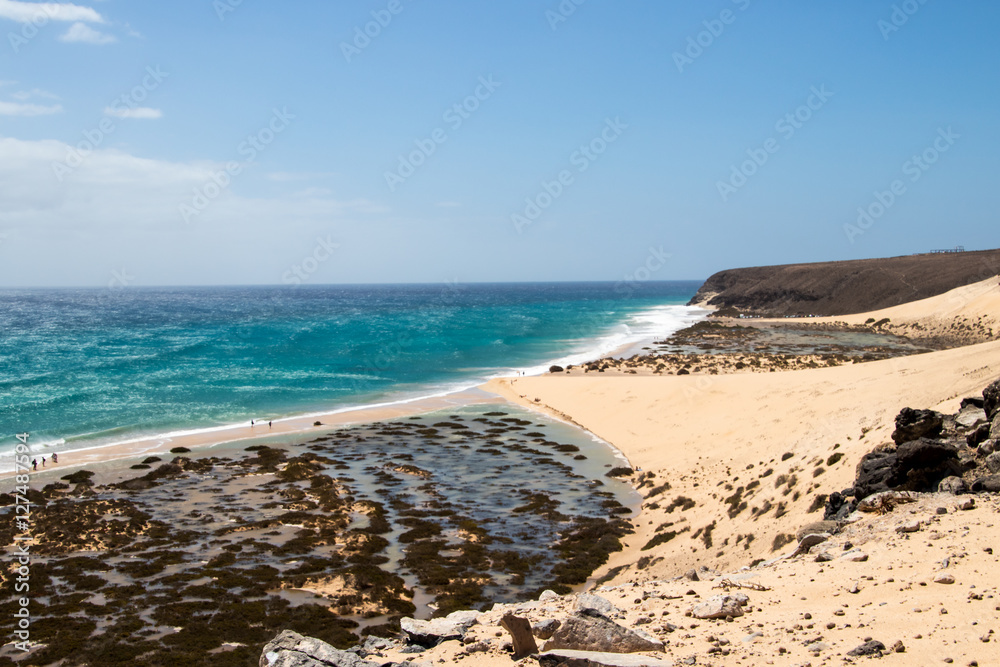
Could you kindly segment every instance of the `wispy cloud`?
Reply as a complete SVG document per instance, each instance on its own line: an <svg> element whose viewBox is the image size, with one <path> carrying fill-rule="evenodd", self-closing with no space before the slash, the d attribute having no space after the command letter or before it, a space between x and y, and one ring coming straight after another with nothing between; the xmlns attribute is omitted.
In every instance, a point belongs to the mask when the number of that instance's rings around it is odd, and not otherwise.
<svg viewBox="0 0 1000 667"><path fill-rule="evenodd" d="M319 179L335 176L337 174L330 172L273 172L266 174L266 178L271 181L283 183Z"/></svg>
<svg viewBox="0 0 1000 667"><path fill-rule="evenodd" d="M158 119L162 117L162 111L158 109L146 107L126 108L121 108L107 107L104 111L105 115L123 119Z"/></svg>
<svg viewBox="0 0 1000 667"><path fill-rule="evenodd" d="M29 91L19 91L11 94L12 98L20 102L25 102L33 98L38 98L54 100L59 100L58 96L43 90L36 88Z"/></svg>
<svg viewBox="0 0 1000 667"><path fill-rule="evenodd" d="M16 116L27 117L56 114L63 112L63 108L60 104L46 106L16 102L8 102L0 101L0 116Z"/></svg>
<svg viewBox="0 0 1000 667"><path fill-rule="evenodd" d="M65 33L57 38L61 41L69 43L82 43L100 45L116 42L117 38L113 36L96 30L81 22L76 22Z"/></svg>
<svg viewBox="0 0 1000 667"><path fill-rule="evenodd" d="M94 9L70 3L46 3L26 2L15 0L0 0L0 19L7 19L23 23L33 22L44 16L50 20L70 22L105 23L104 18Z"/></svg>

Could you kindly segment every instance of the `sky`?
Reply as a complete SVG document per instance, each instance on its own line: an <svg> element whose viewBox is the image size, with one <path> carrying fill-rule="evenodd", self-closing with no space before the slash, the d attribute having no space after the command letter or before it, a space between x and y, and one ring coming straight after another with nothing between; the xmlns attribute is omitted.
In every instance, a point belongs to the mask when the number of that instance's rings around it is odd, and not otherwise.
<svg viewBox="0 0 1000 667"><path fill-rule="evenodd" d="M996 247L1000 166L1000 4L990 0L840 0L833 2L794 0L374 0L277 2L264 0L89 0L71 4L0 0L0 286L109 286L703 279L722 268L902 255L961 245L970 250Z"/></svg>

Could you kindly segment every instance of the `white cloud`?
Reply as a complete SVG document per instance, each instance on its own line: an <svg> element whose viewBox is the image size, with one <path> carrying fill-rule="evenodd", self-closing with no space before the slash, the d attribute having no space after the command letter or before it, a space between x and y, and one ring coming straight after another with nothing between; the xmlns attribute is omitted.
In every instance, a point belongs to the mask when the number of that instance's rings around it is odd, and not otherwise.
<svg viewBox="0 0 1000 667"><path fill-rule="evenodd" d="M61 41L71 43L84 43L97 45L101 45L116 42L118 38L98 31L81 22L76 22L65 33L58 38Z"/></svg>
<svg viewBox="0 0 1000 667"><path fill-rule="evenodd" d="M15 100L23 102L36 97L45 99L58 100L58 96L43 90L35 88L30 91L19 91L10 95Z"/></svg>
<svg viewBox="0 0 1000 667"><path fill-rule="evenodd" d="M6 102L0 101L0 116L19 116L26 117L55 114L63 111L63 106L56 104L57 105L45 106L13 102Z"/></svg>
<svg viewBox="0 0 1000 667"><path fill-rule="evenodd" d="M26 285L86 283L106 285L108 272L121 266L142 267L142 280L155 284L175 284L196 281L281 283L283 274L319 236L353 228L364 229L372 214L385 214L385 209L368 201L343 201L327 196L302 197L290 192L265 197L253 193L256 180L262 176L245 169L227 188L214 188L218 175L226 170L225 162L182 163L142 158L120 150L103 147L81 154L82 161L59 181L53 166L63 164L78 149L56 140L30 141L0 136L0 229L13 235L0 249L4 271L0 284L11 281ZM182 204L190 206L195 190L205 192L210 183L216 195L202 212L186 224L179 209ZM315 281L334 280L337 264L330 261Z"/></svg>
<svg viewBox="0 0 1000 667"><path fill-rule="evenodd" d="M44 19L69 22L81 21L92 23L105 23L103 17L94 9L69 3L45 3L25 2L14 0L0 0L0 18L7 19L23 23L36 22Z"/></svg>
<svg viewBox="0 0 1000 667"><path fill-rule="evenodd" d="M107 107L104 111L105 115L123 119L158 119L162 117L162 111L158 109L146 107L126 108L119 108Z"/></svg>

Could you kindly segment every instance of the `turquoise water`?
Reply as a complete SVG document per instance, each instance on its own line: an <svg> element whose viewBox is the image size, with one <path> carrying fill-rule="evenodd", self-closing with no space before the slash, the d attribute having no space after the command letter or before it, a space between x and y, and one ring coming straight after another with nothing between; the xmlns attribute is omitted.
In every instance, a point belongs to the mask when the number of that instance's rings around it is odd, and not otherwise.
<svg viewBox="0 0 1000 667"><path fill-rule="evenodd" d="M23 290L0 290L0 450L12 448L14 433L29 432L34 446L69 449L112 443L138 437L434 395L474 386L489 378L519 371L538 374L553 363L578 363L638 341L660 337L699 318L699 311L684 306L700 284L693 281L628 284L599 283L188 288Z"/></svg>

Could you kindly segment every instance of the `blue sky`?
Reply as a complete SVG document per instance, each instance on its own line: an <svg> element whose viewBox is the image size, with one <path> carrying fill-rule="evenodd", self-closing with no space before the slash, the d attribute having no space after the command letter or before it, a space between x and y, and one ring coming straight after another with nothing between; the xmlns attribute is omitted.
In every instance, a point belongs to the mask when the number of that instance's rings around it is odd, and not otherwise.
<svg viewBox="0 0 1000 667"><path fill-rule="evenodd" d="M0 285L143 285L658 279L703 279L717 270L739 266L899 255L958 245L972 249L996 247L997 176L1000 172L999 6L994 2L738 0L647 2L592 0L269 2L261 0L96 1L73 3L0 2Z"/></svg>

